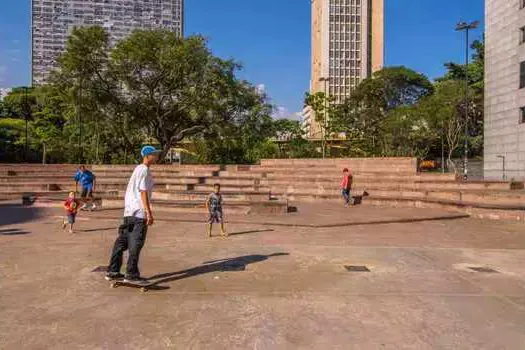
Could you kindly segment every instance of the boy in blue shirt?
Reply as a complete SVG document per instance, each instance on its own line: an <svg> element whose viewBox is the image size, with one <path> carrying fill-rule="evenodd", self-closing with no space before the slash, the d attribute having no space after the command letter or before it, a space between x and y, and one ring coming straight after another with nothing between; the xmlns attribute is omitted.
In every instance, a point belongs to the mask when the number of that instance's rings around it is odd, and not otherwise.
<svg viewBox="0 0 525 350"><path fill-rule="evenodd" d="M76 189L80 182L81 188L81 198L84 204L80 209L85 211L87 209L88 203L92 203L91 209L93 210L97 209L93 199L93 191L95 190L96 176L83 165L81 165L78 170L74 178L76 185Z"/></svg>

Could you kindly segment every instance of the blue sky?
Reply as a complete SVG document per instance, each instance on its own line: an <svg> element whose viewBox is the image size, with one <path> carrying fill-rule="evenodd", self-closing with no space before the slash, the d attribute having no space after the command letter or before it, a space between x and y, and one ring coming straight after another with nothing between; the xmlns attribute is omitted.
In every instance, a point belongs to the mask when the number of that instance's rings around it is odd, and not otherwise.
<svg viewBox="0 0 525 350"><path fill-rule="evenodd" d="M210 46L216 55L226 58L234 58L243 63L244 69L239 75L257 85L262 84L276 106L280 107L280 116L292 115L302 109L304 93L309 88L310 62L310 0L186 0L186 18L185 35L199 33L208 37ZM404 65L423 73L432 78L438 77L444 72L443 63L449 61L463 62L464 58L464 36L453 31L458 20L484 20L484 0L385 0L385 44L386 65ZM0 88L29 84L30 74L30 23L29 12L30 0L0 0ZM482 36L483 27L473 34L475 39Z"/></svg>

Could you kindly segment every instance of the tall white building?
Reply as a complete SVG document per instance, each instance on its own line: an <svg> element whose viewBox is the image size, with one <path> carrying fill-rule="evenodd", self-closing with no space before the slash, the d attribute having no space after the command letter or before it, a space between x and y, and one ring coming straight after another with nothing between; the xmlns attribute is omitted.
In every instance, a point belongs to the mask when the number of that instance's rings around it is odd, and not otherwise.
<svg viewBox="0 0 525 350"><path fill-rule="evenodd" d="M32 0L32 83L36 85L44 83L50 72L56 65L56 60L59 54L64 50L67 39L73 27L99 25L108 30L112 44L125 37L135 29L152 29L161 28L168 29L183 35L183 0Z"/></svg>
<svg viewBox="0 0 525 350"><path fill-rule="evenodd" d="M485 87L484 160L484 175L486 179L503 179L505 166L505 179L525 179L525 0L486 0L485 7L486 18Z"/></svg>
<svg viewBox="0 0 525 350"><path fill-rule="evenodd" d="M362 80L371 76L374 72L383 68L384 56L384 0L311 0L311 39L312 43L311 62L311 80L310 89L311 93L324 92L335 99L335 103L342 103ZM315 114L306 109L303 114L304 123L309 126L307 136L313 139L322 138L322 129L315 119Z"/></svg>

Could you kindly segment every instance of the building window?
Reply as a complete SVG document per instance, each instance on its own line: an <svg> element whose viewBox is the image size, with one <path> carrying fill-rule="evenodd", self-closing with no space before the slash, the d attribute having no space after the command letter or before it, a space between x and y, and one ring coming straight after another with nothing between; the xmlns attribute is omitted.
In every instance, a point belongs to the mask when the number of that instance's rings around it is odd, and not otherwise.
<svg viewBox="0 0 525 350"><path fill-rule="evenodd" d="M525 0L520 0L520 9L521 9L525 8Z"/></svg>
<svg viewBox="0 0 525 350"><path fill-rule="evenodd" d="M520 124L524 124L525 122L525 107L521 107L520 110L520 115L519 122Z"/></svg>
<svg viewBox="0 0 525 350"><path fill-rule="evenodd" d="M524 26L520 28L520 44L521 44L525 43L525 26Z"/></svg>
<svg viewBox="0 0 525 350"><path fill-rule="evenodd" d="M522 61L520 64L520 89L524 88L525 86L525 61Z"/></svg>

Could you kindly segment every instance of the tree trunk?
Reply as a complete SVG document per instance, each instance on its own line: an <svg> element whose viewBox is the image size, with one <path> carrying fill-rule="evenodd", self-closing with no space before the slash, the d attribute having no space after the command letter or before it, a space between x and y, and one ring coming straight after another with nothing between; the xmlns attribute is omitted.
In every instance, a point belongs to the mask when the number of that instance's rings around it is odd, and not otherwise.
<svg viewBox="0 0 525 350"><path fill-rule="evenodd" d="M163 162L165 160L166 156L171 148L172 146L171 140L161 140L160 143L161 151L162 151L159 157L159 163Z"/></svg>
<svg viewBox="0 0 525 350"><path fill-rule="evenodd" d="M449 172L451 168L456 175L457 175L457 168L455 164L452 160L452 158L453 150L450 150L447 157L447 162L449 170Z"/></svg>

